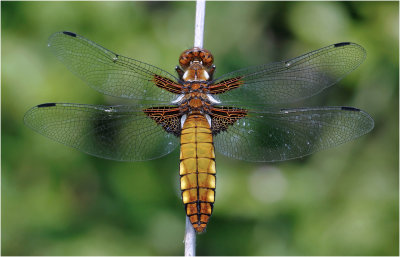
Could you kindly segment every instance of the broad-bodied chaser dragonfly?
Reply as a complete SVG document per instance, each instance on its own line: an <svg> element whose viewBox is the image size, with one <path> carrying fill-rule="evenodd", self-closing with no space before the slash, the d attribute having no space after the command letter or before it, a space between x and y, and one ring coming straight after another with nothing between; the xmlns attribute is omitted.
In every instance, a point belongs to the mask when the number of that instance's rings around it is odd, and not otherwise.
<svg viewBox="0 0 400 257"><path fill-rule="evenodd" d="M364 48L354 43L337 43L286 61L246 68L214 78L213 55L206 49L194 48L184 51L179 58L179 64L176 68L177 77L157 67L112 52L83 37L71 32L57 32L50 37L48 45L60 61L95 90L112 96L139 100L137 104L109 106L62 103L49 103L41 104L29 110L24 117L25 123L34 130L54 140L95 156L118 161L138 161L154 159L166 155L180 145L180 182L183 202L190 221L197 232L203 232L211 216L215 199L216 173L214 149L229 157L242 160L261 162L282 161L302 157L323 149L330 148L354 139L370 131L374 125L373 119L364 111L350 107L333 107L281 109L284 104L292 103L312 96L337 82L361 64L367 55Z"/></svg>

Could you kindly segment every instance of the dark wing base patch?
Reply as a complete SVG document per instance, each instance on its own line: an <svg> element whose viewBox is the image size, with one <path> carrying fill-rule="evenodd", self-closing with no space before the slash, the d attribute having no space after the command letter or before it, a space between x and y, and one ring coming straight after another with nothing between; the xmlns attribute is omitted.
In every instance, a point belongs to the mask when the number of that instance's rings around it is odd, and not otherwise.
<svg viewBox="0 0 400 257"><path fill-rule="evenodd" d="M181 94L183 90L183 89L182 85L178 84L175 82L169 79L155 74L153 79L156 86L163 89L167 90L169 92L177 94Z"/></svg>
<svg viewBox="0 0 400 257"><path fill-rule="evenodd" d="M143 111L146 115L152 119L159 125L161 125L166 132L173 134L176 136L180 136L181 132L181 112L179 108L175 107L152 107L150 108L144 109Z"/></svg>
<svg viewBox="0 0 400 257"><path fill-rule="evenodd" d="M238 108L228 107L220 107L218 108L212 108L210 113L211 121L212 132L214 135L227 130L229 126L233 125L235 122L244 117L247 115L247 110Z"/></svg>
<svg viewBox="0 0 400 257"><path fill-rule="evenodd" d="M236 77L228 79L221 81L218 83L210 86L209 89L211 94L218 94L223 93L230 90L237 88L243 84L244 82L245 81L241 80L243 78L239 76L240 77Z"/></svg>

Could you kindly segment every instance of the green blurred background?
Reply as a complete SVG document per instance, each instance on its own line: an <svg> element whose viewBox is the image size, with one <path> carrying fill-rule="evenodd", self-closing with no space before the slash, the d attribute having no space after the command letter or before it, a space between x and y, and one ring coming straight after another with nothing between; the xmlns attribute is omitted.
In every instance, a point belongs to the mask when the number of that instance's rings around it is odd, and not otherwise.
<svg viewBox="0 0 400 257"><path fill-rule="evenodd" d="M287 59L330 44L345 41L355 42L365 47L368 55L364 63L337 85L304 102L299 106L353 106L367 111L377 122L372 132L350 143L297 160L280 163L246 163L217 155L217 191L215 208L206 233L198 236L196 252L200 255L399 255L399 247L398 107L399 61L399 3L394 2L208 2L206 12L204 46L215 55L218 75L244 67ZM178 188L178 151L156 161L129 163L110 161L90 156L47 139L24 126L23 115L32 106L47 102L65 102L95 104L115 104L128 102L102 95L87 86L64 67L46 48L48 36L57 31L68 30L82 35L117 53L135 58L172 72L182 51L193 46L195 2L1 2L2 161L2 225L2 255L182 255L185 215Z"/></svg>

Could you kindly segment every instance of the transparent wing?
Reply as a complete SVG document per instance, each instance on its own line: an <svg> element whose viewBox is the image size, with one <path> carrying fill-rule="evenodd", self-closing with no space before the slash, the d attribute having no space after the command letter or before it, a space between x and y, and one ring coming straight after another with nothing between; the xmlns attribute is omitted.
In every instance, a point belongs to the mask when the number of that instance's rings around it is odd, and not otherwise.
<svg viewBox="0 0 400 257"><path fill-rule="evenodd" d="M60 61L64 63L72 72L86 82L89 86L102 93L113 96L133 99L155 101L170 102L174 99L176 95L158 87L155 84L155 75L169 79L171 81L178 81L175 77L169 73L156 67L112 52L83 37L71 32L57 32L50 37L48 45Z"/></svg>
<svg viewBox="0 0 400 257"><path fill-rule="evenodd" d="M37 132L54 140L92 155L103 158L121 161L133 161L148 160L160 157L169 153L175 149L179 142L177 137L164 131L162 127L157 125L156 122L146 116L138 106L101 106L77 104L59 103L52 103L35 106L26 113L24 118L25 124Z"/></svg>
<svg viewBox="0 0 400 257"><path fill-rule="evenodd" d="M263 162L274 161L281 161L305 156L317 151L337 146L354 139L369 132L374 126L374 121L368 114L358 109L347 107L325 107L327 108L285 109L275 113L271 112L248 113L248 116L237 121L225 131L220 133L215 136L214 142L216 150L229 157L242 160Z"/></svg>
<svg viewBox="0 0 400 257"><path fill-rule="evenodd" d="M359 45L352 43L337 43L286 61L246 68L230 73L224 75L216 80L215 84L221 83L224 87L228 87L231 82L235 88L240 83L239 87L217 95L223 104L233 104L238 107L247 108L259 105L267 106L294 102L314 95L337 82L360 65L366 57L366 52L364 48Z"/></svg>

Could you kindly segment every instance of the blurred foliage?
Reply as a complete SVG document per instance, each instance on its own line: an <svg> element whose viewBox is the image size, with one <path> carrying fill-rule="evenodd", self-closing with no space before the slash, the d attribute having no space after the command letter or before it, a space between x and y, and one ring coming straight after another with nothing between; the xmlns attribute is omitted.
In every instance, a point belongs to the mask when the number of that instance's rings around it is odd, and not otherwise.
<svg viewBox="0 0 400 257"><path fill-rule="evenodd" d="M217 155L218 182L215 208L206 233L198 236L197 251L198 255L399 255L399 206L398 147L399 9L398 2L378 2L207 2L204 45L215 55L218 75L243 67L287 59L330 44L345 41L355 42L365 47L368 53L366 61L337 85L304 102L301 106L322 105L352 106L368 111L377 124L372 132L350 143L294 161L264 164L241 162ZM65 30L76 32L115 52L147 62L172 72L182 51L193 44L195 2L1 2L2 63L1 67L2 99L2 255L182 255L185 215L178 188L178 151L158 160L138 163L122 163L95 158L47 139L26 128L22 121L24 113L32 106L47 102L66 102L96 104L127 103L122 100L104 96L88 87L64 67L46 48L46 40L53 32Z"/></svg>

